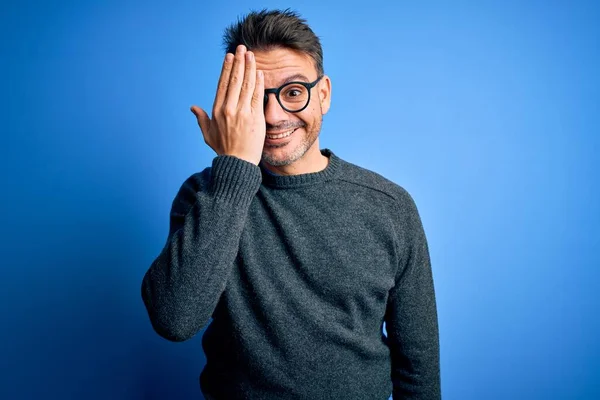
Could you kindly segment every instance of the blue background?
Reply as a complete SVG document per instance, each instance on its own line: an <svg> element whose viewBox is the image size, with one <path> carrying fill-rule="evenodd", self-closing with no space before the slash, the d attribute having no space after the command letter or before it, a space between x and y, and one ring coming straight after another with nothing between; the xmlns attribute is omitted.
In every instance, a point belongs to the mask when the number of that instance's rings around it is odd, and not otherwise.
<svg viewBox="0 0 600 400"><path fill-rule="evenodd" d="M429 241L438 300L443 398L449 399L600 399L600 273L600 156L600 7L593 1L398 2L324 3L316 1L293 4L322 39L326 72L332 79L332 107L324 122L320 143L345 159L379 173L408 189L417 202ZM141 278L166 241L170 204L184 179L210 165L215 153L205 145L189 106L195 103L210 110L223 55L221 37L224 27L252 8L287 7L289 3L269 1L156 2L150 1L3 2L0 23L1 200L0 399L201 399L197 379L204 362L199 335L186 343L169 343L153 332L140 297Z"/></svg>

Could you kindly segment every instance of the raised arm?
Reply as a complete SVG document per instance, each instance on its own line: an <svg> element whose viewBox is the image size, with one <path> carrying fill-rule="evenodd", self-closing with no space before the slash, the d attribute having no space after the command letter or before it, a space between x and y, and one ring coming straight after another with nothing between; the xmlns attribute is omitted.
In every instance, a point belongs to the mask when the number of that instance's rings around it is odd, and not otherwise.
<svg viewBox="0 0 600 400"><path fill-rule="evenodd" d="M157 333L171 341L183 341L192 337L205 326L212 314L224 289L238 252L240 238L251 202L260 187L261 173L259 166L264 145L266 125L263 110L264 74L257 70L254 55L243 46L237 46L236 55L229 53L225 56L215 98L211 120L203 109L194 106L190 109L196 117L205 141L217 154L212 164L212 168L191 177L184 183L173 202L170 220L170 229L166 244L143 278L142 296L153 326Z"/></svg>
<svg viewBox="0 0 600 400"><path fill-rule="evenodd" d="M206 169L203 173L194 175L184 182L173 202L170 217L170 229L166 244L145 274L142 284L142 297L152 324L157 333L168 340L183 341L192 337L204 327L210 318L224 289L238 252L240 238L244 227L249 206L260 185L261 175L259 167L233 156L218 156L213 161L212 169Z"/></svg>

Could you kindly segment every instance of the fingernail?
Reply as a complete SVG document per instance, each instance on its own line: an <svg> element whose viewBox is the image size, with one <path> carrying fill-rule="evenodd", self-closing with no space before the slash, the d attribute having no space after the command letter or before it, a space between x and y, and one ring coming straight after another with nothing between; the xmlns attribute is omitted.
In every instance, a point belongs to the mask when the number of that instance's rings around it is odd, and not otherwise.
<svg viewBox="0 0 600 400"><path fill-rule="evenodd" d="M233 54L229 53L227 53L225 59L226 62L231 62L234 56Z"/></svg>
<svg viewBox="0 0 600 400"><path fill-rule="evenodd" d="M252 52L248 52L247 51L246 56L247 61L251 61L255 58L254 57Z"/></svg>

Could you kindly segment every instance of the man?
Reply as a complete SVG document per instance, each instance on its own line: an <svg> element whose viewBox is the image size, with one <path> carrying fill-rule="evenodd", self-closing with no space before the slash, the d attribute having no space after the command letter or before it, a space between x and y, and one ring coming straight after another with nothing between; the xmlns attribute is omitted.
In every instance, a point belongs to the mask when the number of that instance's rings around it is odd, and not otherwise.
<svg viewBox="0 0 600 400"><path fill-rule="evenodd" d="M168 241L143 278L142 297L156 333L171 341L186 341L202 330L212 317L203 337L206 365L200 376L200 387L206 399L387 399L393 391L394 399L440 399L438 323L427 242L415 204L407 191L377 174L344 161L328 149L320 150L318 137L323 116L328 111L331 99L331 80L324 72L320 41L302 18L292 11L255 11L227 29L225 36L227 50L210 119L202 108L192 107L206 143L217 153L211 166L185 180L172 204ZM385 321L387 337L381 332Z"/></svg>

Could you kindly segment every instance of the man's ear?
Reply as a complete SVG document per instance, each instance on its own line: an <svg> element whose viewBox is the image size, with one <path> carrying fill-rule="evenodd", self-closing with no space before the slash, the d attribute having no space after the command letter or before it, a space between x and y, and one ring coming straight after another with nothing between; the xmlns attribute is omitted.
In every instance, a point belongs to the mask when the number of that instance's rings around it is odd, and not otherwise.
<svg viewBox="0 0 600 400"><path fill-rule="evenodd" d="M330 107L331 97L331 82L330 78L325 74L317 86L318 88L318 92L322 113L324 115L327 113Z"/></svg>

